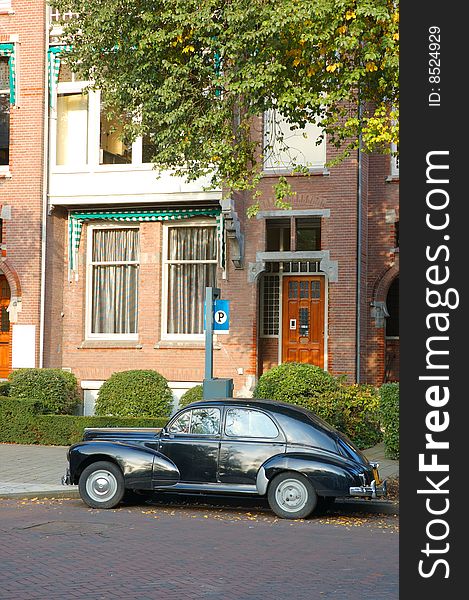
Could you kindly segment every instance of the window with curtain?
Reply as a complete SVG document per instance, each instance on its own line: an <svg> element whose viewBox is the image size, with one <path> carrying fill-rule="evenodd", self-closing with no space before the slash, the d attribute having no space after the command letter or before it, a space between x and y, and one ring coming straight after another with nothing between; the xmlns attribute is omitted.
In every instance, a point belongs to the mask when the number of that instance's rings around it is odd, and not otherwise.
<svg viewBox="0 0 469 600"><path fill-rule="evenodd" d="M165 268L167 299L166 329L167 335L202 335L204 327L204 310L205 288L216 285L217 252L217 233L215 224L211 226L168 226Z"/></svg>
<svg viewBox="0 0 469 600"><path fill-rule="evenodd" d="M89 257L89 270L91 315L90 335L98 337L136 337L138 330L138 298L139 276L139 228L109 228L105 229L93 228L91 232L91 247Z"/></svg>

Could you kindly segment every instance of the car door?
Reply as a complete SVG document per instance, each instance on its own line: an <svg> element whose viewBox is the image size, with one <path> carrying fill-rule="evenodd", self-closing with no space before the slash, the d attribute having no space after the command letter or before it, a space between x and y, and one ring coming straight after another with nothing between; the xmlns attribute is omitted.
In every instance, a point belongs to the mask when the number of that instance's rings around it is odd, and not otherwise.
<svg viewBox="0 0 469 600"><path fill-rule="evenodd" d="M221 410L218 406L201 408L188 409L172 420L161 434L160 441L160 451L174 462L180 473L180 482L193 483L201 482L208 483L217 483L218 460L220 440Z"/></svg>
<svg viewBox="0 0 469 600"><path fill-rule="evenodd" d="M258 471L260 467L269 457L286 452L286 441L284 435L279 426L270 415L262 411L246 407L226 407L225 412L224 428L220 444L219 479L221 483L232 484L242 484L255 485Z"/></svg>

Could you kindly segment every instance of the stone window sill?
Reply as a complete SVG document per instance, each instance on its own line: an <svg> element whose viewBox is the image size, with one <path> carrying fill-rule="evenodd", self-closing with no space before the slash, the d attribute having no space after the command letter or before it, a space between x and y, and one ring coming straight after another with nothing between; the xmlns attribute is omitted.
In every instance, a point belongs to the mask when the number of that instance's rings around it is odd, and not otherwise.
<svg viewBox="0 0 469 600"><path fill-rule="evenodd" d="M189 341L161 340L160 340L154 345L154 349L200 349L205 349L205 342ZM213 343L213 350L220 350L222 346L218 343Z"/></svg>
<svg viewBox="0 0 469 600"><path fill-rule="evenodd" d="M84 340L76 349L142 349L142 344L137 341L125 340Z"/></svg>

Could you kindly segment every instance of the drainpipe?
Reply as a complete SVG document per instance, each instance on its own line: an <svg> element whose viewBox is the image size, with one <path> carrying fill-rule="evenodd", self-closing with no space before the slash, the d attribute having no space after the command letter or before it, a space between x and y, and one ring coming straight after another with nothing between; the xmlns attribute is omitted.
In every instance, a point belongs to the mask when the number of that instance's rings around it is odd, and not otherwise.
<svg viewBox="0 0 469 600"><path fill-rule="evenodd" d="M41 270L40 293L40 320L39 343L39 368L43 368L44 354L44 338L45 316L45 297L46 275L46 253L47 231L48 199L48 168L49 134L48 109L49 100L48 87L48 64L47 60L48 56L49 38L49 7L46 2L45 9L45 40L44 47L45 64L44 75L44 109L43 132L43 175L42 198L41 244Z"/></svg>
<svg viewBox="0 0 469 600"><path fill-rule="evenodd" d="M361 265L362 243L362 134L361 129L363 108L359 93L358 100L359 134L358 140L357 175L358 180L357 185L357 243L356 294L356 382L360 384L360 377L361 361L360 356L361 334L361 280L362 270Z"/></svg>

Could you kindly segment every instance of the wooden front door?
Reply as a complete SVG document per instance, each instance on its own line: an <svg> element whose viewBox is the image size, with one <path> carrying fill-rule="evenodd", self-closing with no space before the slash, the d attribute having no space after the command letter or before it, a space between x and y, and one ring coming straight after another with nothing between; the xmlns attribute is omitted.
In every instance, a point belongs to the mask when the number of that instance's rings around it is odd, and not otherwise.
<svg viewBox="0 0 469 600"><path fill-rule="evenodd" d="M287 276L283 278L282 345L282 362L294 362L309 363L324 368L324 331L325 305L324 278L319 276Z"/></svg>
<svg viewBox="0 0 469 600"><path fill-rule="evenodd" d="M7 310L10 300L10 288L5 276L6 275L0 275L0 378L6 378L11 371L10 364L10 351L11 339L9 314Z"/></svg>

